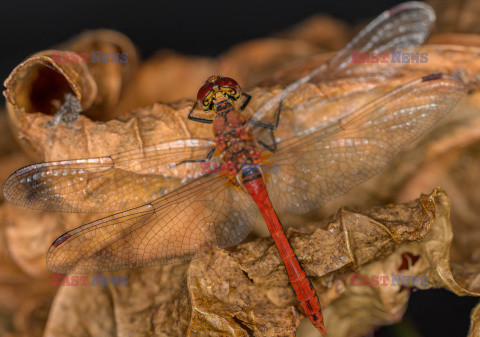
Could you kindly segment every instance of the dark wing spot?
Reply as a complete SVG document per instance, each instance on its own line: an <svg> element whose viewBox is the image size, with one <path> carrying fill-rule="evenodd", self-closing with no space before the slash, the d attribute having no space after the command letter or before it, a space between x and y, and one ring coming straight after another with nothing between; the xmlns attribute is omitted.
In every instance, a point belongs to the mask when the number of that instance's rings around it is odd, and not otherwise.
<svg viewBox="0 0 480 337"><path fill-rule="evenodd" d="M66 233L64 234L58 238L53 242L52 246L56 247L58 246L66 240L71 236L69 233Z"/></svg>

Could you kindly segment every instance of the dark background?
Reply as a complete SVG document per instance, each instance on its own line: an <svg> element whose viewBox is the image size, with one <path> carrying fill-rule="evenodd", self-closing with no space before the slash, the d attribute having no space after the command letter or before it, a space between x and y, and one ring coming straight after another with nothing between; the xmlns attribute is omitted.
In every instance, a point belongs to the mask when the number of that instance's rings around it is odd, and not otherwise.
<svg viewBox="0 0 480 337"><path fill-rule="evenodd" d="M215 56L241 41L262 37L287 28L315 13L326 13L353 24L372 18L401 1L386 0L367 2L355 0L341 1L298 0L286 1L163 1L118 1L104 0L62 1L19 1L3 2L0 11L0 42L3 47L0 56L0 78L2 83L13 68L30 54L50 47L74 36L84 30L94 28L110 28L118 30L129 36L139 49L144 59L160 49L169 48L186 54ZM467 336L470 312L478 300L474 298L462 298L443 290L431 290L413 292L403 323L379 329L374 335L380 337L421 337L460 337Z"/></svg>
<svg viewBox="0 0 480 337"><path fill-rule="evenodd" d="M215 56L241 41L263 37L298 23L313 14L323 12L352 23L371 18L402 1L383 0L367 5L362 1L331 1L309 0L274 1L267 0L255 1L214 1L181 1L177 0L139 1L86 0L76 1L63 0L41 1L3 1L0 10L0 40L2 46L0 56L0 79L2 83L16 65L32 53L49 48L76 35L81 31L93 28L110 28L118 30L127 35L139 48L144 59L159 49L168 48L187 54Z"/></svg>

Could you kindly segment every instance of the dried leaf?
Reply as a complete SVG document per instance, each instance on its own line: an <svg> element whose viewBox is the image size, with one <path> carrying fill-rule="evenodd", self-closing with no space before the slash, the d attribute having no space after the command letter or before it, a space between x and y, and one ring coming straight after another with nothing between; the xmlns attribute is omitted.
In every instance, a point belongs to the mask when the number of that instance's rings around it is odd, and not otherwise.
<svg viewBox="0 0 480 337"><path fill-rule="evenodd" d="M6 80L4 84L6 88L5 93L10 120L14 128L14 135L18 134L24 116L32 113L41 112L48 115L53 115L59 108L64 99L64 95L69 93L73 94L81 105L86 115L96 119L102 118L107 119L111 110L118 101L122 90L136 69L138 62L138 56L135 48L129 40L122 34L107 30L97 30L82 34L78 38L59 46L60 50L48 50L37 53L19 64L12 72ZM103 53L126 53L129 61L125 63L113 62L93 62L93 60L83 58L99 52ZM23 140L21 136L17 136L21 143L28 150L32 156L38 156Z"/></svg>
<svg viewBox="0 0 480 337"><path fill-rule="evenodd" d="M427 2L434 8L437 15L437 30L445 32L480 33L480 27L478 23L478 18L480 14L480 7L477 1L466 0L461 2L451 2L443 0L431 0Z"/></svg>
<svg viewBox="0 0 480 337"><path fill-rule="evenodd" d="M325 115L330 115L353 109L405 82L433 72L457 73L471 89L471 94L427 142L411 146L382 174L309 217L318 219L346 204L361 209L398 200L408 200L437 185L446 185L453 200L454 241L448 219L448 201L443 191L437 190L420 201L361 212L342 210L321 229L317 225L305 226L306 218L283 216L284 224L300 225L289 233L292 243L308 274L313 276L326 312L326 322L331 336L346 336L353 332L369 331L372 327L397 321L405 309L409 291L399 287L361 287L351 285L352 274L373 275L397 272L404 276L429 275L429 286L443 287L460 295L479 294L478 242L480 234L477 228L479 200L475 189L478 178L478 77L478 36L443 36L432 38L437 45L426 46L421 50L429 55L429 63L404 66L393 73L376 75L361 83L352 78L332 79L317 87L304 85L302 99L317 97L325 100ZM329 55L317 55L320 46L332 48L336 33L306 34L307 28L299 28L297 33L284 34L290 38L303 33L314 46L302 40L265 39L249 42L233 48L218 59L190 58L165 53L153 58L135 72L136 53L130 42L113 33L88 34L60 48L78 53L94 48L95 41L105 41L105 51L128 50L129 62L125 67L111 66L63 71L57 81L58 72L44 66L52 63L43 59L25 73L13 75L6 92L10 115L16 124L15 135L38 158L49 160L106 155L163 141L184 138L212 138L211 129L186 120L192 101L170 104L152 104L160 100L169 102L192 97L206 76L216 73L233 76L247 89L260 81L264 86L247 91L254 96L247 115L288 81L295 79L327 59ZM217 251L193 263L119 272L107 275L128 275L129 285L124 287L62 287L56 298L45 335L183 335L246 335L250 334L293 335L301 316L281 263L271 239L258 239L239 246L231 251ZM35 313L49 306L54 287L39 288L40 297L27 290L41 280L47 285L44 253L54 237L88 220L79 216L27 212L23 209L3 206L0 211L6 224L0 236L8 244L2 245L0 274L12 284L0 286L1 308L15 322L15 330L26 335L38 335L43 326ZM74 125L59 124L54 130L45 128L56 109L55 100L66 91L74 92L88 115L97 119L110 119L112 111L127 115L105 122L95 122L82 115ZM31 96L29 90L42 80L58 85L45 95ZM287 112L285 121L278 130L280 134L291 132L292 122ZM406 253L416 257L416 262L399 271ZM477 329L477 310L472 313L472 337ZM12 157L2 157L5 165L14 165ZM309 124L314 117L307 114L302 123ZM302 102L292 100L285 105L292 107ZM12 329L0 323L0 331ZM343 30L337 37L339 41L346 36ZM135 111L130 110L144 105L152 105ZM21 161L28 161L24 155L15 159Z"/></svg>
<svg viewBox="0 0 480 337"><path fill-rule="evenodd" d="M429 196L420 200L422 204L435 207L435 219L428 233L420 240L400 245L392 255L359 268L356 272L345 276L344 290L339 298L331 303L325 310L326 321L330 327L330 336L360 336L370 331L377 326L392 324L400 321L408 303L411 286L422 289L443 287L460 295L480 296L480 292L470 289L462 288L457 282L455 273L449 264L450 246L453 237L450 221L450 201L443 190L438 189ZM409 261L405 258L410 256L415 258Z"/></svg>
<svg viewBox="0 0 480 337"><path fill-rule="evenodd" d="M167 50L160 51L154 57L143 64L127 89L125 94L116 109L119 115L126 113L140 106L145 106L160 102L169 103L184 99L194 99L198 89L211 74L220 74L234 78L240 83L243 88L248 89L268 75L271 70L281 66L286 62L301 59L318 53L319 49L301 41L272 38L264 38L239 44L215 59L203 57L189 57Z"/></svg>
<svg viewBox="0 0 480 337"><path fill-rule="evenodd" d="M324 15L318 14L314 14L299 24L289 27L286 31L275 34L281 37L296 40L305 41L312 45L319 46L327 50L338 50L344 47L349 41L353 37L350 28L343 22L337 19Z"/></svg>
<svg viewBox="0 0 480 337"><path fill-rule="evenodd" d="M57 64L52 57L53 51L46 51L37 54L29 58L16 67L9 76L4 84L7 89L4 92L7 102L7 108L14 134L23 146L30 150L28 146L18 134L21 128L22 120L24 115L38 111L42 111L46 114L55 114L55 108L54 102L61 102L65 93L70 92L74 94L85 110L90 107L97 93L97 87L93 78L86 67L83 63L61 63ZM47 87L49 92L44 92ZM33 156L34 151L30 151Z"/></svg>
<svg viewBox="0 0 480 337"><path fill-rule="evenodd" d="M271 238L264 238L242 244L230 250L213 250L204 258L195 260L191 263L119 272L105 275L128 275L128 286L104 287L63 287L52 309L46 332L50 337L80 330L92 336L110 333L113 328L113 312L105 309L104 301L111 301L114 308L118 333L127 334L136 331L138 336L145 336L154 332L160 335L229 336L265 335L294 336L301 315L282 263ZM403 205L391 205L385 208L376 208L360 213L340 209L336 217L324 222L323 226L311 225L289 233L289 238L307 273L314 281L323 305L327 307L326 316L331 336L347 336L344 329L336 327L336 317L352 326L369 328L373 324L386 323L401 317L408 298L408 291L395 287L375 289L351 286L345 276L355 271L366 275L397 270L403 253L408 252L421 256L413 268L402 271L403 275L427 275L433 286L452 287L444 262L444 255L449 249L449 200L444 192L438 188L429 195ZM362 310L362 315L339 318L348 308L354 309L361 305L375 306L375 303L384 303L375 311ZM145 320L151 321L154 316L154 326L145 325Z"/></svg>
<svg viewBox="0 0 480 337"><path fill-rule="evenodd" d="M44 128L51 118L47 115L27 113L22 120L17 136L30 148L44 160L99 156L100 152L104 154L118 153L124 150L174 139L197 137L211 137L210 128L185 120L193 102L184 102L176 105L168 105L160 104L138 110L115 121L94 123L81 117L73 128L69 126L60 126L50 133L45 133ZM400 85L419 77L439 70L449 73L463 70L463 80L475 89L480 65L473 56L479 51L474 48L435 46L429 46L425 49L433 59L439 61L399 69L395 77L386 81L386 75L371 76L360 83L356 78L333 79L318 86L307 84L302 87L302 92L285 101L283 118L276 132L284 137L296 129L324 121L352 110L382 95ZM257 107L277 92L277 88L269 89L257 88L249 92L254 97L245 112L247 119ZM298 109L293 116L292 109L302 101L314 98L321 102L324 113L324 119L319 119L313 111L302 111L303 116L299 117ZM171 124L162 123L161 127L155 123L155 133L151 128L152 118L171 119L173 114L178 120L182 120L181 124L169 121ZM282 74L299 74L303 72L287 68L284 72L275 75L276 81L285 81ZM72 144L85 144L83 149L76 146L69 150L66 148ZM95 129L107 127L107 134L98 133ZM309 69L312 65L303 65L304 69ZM184 132L186 127L191 133ZM178 130L178 134L174 135L174 130ZM104 140L97 139L104 136ZM145 132L142 127L148 128ZM112 134L118 134L118 138Z"/></svg>
<svg viewBox="0 0 480 337"><path fill-rule="evenodd" d="M480 333L479 319L480 317L480 305L477 304L477 305L474 309L471 314L471 325L469 333L467 337L475 337L479 335Z"/></svg>
<svg viewBox="0 0 480 337"><path fill-rule="evenodd" d="M93 119L97 119L106 120L119 115L115 107L125 92L127 86L138 69L139 63L139 55L137 49L129 38L123 34L114 30L104 29L98 29L85 32L66 42L58 47L60 49L88 55L86 64L95 81L98 91L92 106L85 114ZM111 53L120 57L118 62L114 56L112 61L108 62ZM108 56L106 59L99 62L99 54Z"/></svg>

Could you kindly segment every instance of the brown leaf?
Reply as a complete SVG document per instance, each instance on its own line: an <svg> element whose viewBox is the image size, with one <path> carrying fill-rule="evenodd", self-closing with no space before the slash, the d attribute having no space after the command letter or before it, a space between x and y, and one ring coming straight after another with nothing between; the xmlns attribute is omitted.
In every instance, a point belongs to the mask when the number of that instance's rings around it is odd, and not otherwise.
<svg viewBox="0 0 480 337"><path fill-rule="evenodd" d="M352 273L370 276L398 272L403 276L429 275L429 286L443 287L461 295L478 293L478 206L478 143L477 130L479 61L478 36L438 36L421 51L428 52L430 62L402 67L393 74L378 74L361 83L353 79L331 79L318 87L305 85L299 101L285 102L292 107L311 97L326 98L325 114L329 116L353 109L412 79L434 72L457 73L473 92L440 128L421 145L412 145L381 175L309 217L318 219L346 204L361 209L390 202L409 200L437 185L446 185L453 200L454 240L450 251L452 235L448 219L448 202L444 193L438 190L418 202L357 212L342 210L321 229L316 226L304 226L306 218L287 216L285 223L302 225L289 233L293 245L308 274L313 276L326 312L326 323L331 336L344 336L351 332L368 331L374 326L396 322L404 312L409 290L398 287L371 287L351 286ZM8 107L16 128L15 136L28 147L37 159L49 160L106 155L163 141L184 138L212 138L211 128L185 120L193 101L170 104L153 104L159 100L170 102L183 98L194 98L196 91L207 75L218 73L235 77L254 97L246 115L287 82L295 79L327 59L329 55L317 55L319 47L334 48L335 33L316 36L313 30L307 40L311 42L273 38L248 42L233 48L218 59L191 58L165 53L151 59L135 72L136 55L131 42L114 33L87 34L60 48L77 53L92 49L97 40L105 43L104 51L128 50L129 62L125 68L112 65L70 70L57 64L60 75L44 65L52 65L51 60L40 59L19 78L16 73L7 88ZM250 332L271 335L293 335L301 315L275 248L270 239L256 239L228 252L218 251L192 263L120 272L111 275L129 275L128 287L62 287L55 301L45 335L149 335L220 334L246 335ZM0 234L3 239L0 274L14 285L0 287L2 310L15 320L18 330L28 336L28 322L35 326L31 335L41 330L39 322L33 320L37 308L47 308L50 302L34 295L15 283L35 284L46 275L44 254L54 237L88 220L77 215L67 216L28 212L18 208L0 210L8 224ZM93 119L111 119L112 111L129 113L119 118L98 123L82 115L74 125L58 125L54 130L45 128L56 109L55 100L61 99L66 89L73 92ZM41 87L40 83L48 83L49 92L30 96L27 89ZM290 132L293 123L287 116L278 130L280 134ZM419 259L401 271L405 257L411 255ZM299 28L297 33L284 34L290 38L304 35L307 30ZM14 166L12 157L2 157L2 162ZM472 332L476 329L476 310L472 315ZM26 302L20 306L19 289ZM263 87L250 89L256 83L263 83ZM144 105L152 105L132 112L130 110ZM53 290L41 289L45 295ZM338 41L347 33L342 30Z"/></svg>
<svg viewBox="0 0 480 337"><path fill-rule="evenodd" d="M19 131L16 135L35 153L44 160L90 157L121 152L125 150L173 139L202 137L211 138L210 128L187 121L186 116L193 105L192 101L174 105L160 104L140 109L124 116L117 121L95 123L81 116L74 127L67 125L60 125L46 133L45 128L51 117L43 114L28 113L22 118ZM332 79L318 86L307 84L302 87L300 93L293 98L285 101L283 118L276 132L284 137L291 133L296 128L301 128L314 123L322 123L324 119L318 119L313 111L302 111L303 116L299 117L299 110L292 114L292 109L302 101L314 98L319 102L323 100L323 108L325 120L333 118L364 104L409 81L438 70L450 73L462 70L465 82L476 88L476 78L480 65L473 56L478 50L469 48L455 47L430 46L425 48L434 62L399 69L395 77L387 81L385 75L371 76L360 83L356 78ZM252 115L256 108L279 90L256 88L249 92L254 97L244 113L247 118ZM288 67L282 73L289 74L293 73L297 75L303 71L292 71ZM280 82L285 81L280 73L274 77ZM108 128L105 134L95 130L104 128ZM303 65L304 69L309 69L312 65ZM154 120L163 119L160 123ZM77 145L83 143L83 148Z"/></svg>
<svg viewBox="0 0 480 337"><path fill-rule="evenodd" d="M116 330L126 334L136 331L140 337L154 332L161 335L228 336L264 335L294 336L301 315L282 263L271 237L244 243L230 250L213 250L204 258L195 260L191 263L119 272L105 275L128 275L128 286L92 287L63 287L57 298L47 326L47 333L53 336L64 334L80 329L93 336L108 333L113 329L113 311L105 307L105 302L112 302L117 321ZM409 252L421 256L414 269L406 268L402 275L421 275L426 272L433 286L450 287L449 278L442 264L449 245L448 199L443 190L435 190L431 194L403 205L391 205L385 208L375 208L359 213L341 209L335 218L323 222L323 226L311 225L289 233L289 238L307 273L313 280L326 311L327 328L332 336L346 336L345 329L336 327L336 317L346 313L347 307L376 306L377 310L368 315L368 310L359 315L350 312L349 320L342 316L343 325L369 327L373 324L384 324L400 318L408 297L408 291L403 290L399 293L399 287L385 287L375 290L365 287L350 286L345 276L353 272L369 275L398 271L402 254ZM145 325L145 320L153 321L154 326Z"/></svg>
<svg viewBox="0 0 480 337"><path fill-rule="evenodd" d="M467 337L475 337L479 335L480 333L480 325L479 327L480 319L480 306L478 303L477 306L472 311L470 319L471 319L471 324L469 333Z"/></svg>
<svg viewBox="0 0 480 337"><path fill-rule="evenodd" d="M294 40L287 40L276 38L264 38L242 43L232 48L215 59L203 57L189 57L167 50L161 51L142 65L126 91L116 110L120 114L127 113L137 107L150 105L157 102L168 103L175 102L182 99L195 99L196 92L208 77L213 74L220 74L234 78L241 84L242 88L248 89L268 75L272 70L282 66L289 61L301 59L318 53L319 49L305 42Z"/></svg>
<svg viewBox="0 0 480 337"><path fill-rule="evenodd" d="M53 336L78 335L101 336L149 336L153 334L164 336L181 335L180 329L185 330L185 322L182 326L180 315L189 315L188 310L182 309L179 313L175 309L175 305L182 305L179 296L183 291L185 274L188 263L141 269L135 269L99 275L87 275L88 281L86 286L61 286L52 308L44 335ZM97 283L97 278L104 276L128 277L128 286L102 286L103 282Z"/></svg>
<svg viewBox="0 0 480 337"><path fill-rule="evenodd" d="M10 119L16 135L25 115L38 112L52 116L58 109L66 93L72 93L81 105L85 114L95 119L109 119L110 110L117 104L123 89L137 67L138 57L135 47L124 35L114 31L106 30L97 30L84 33L59 47L59 50L46 50L35 54L18 65L5 81L5 95ZM128 59L126 63L114 62L100 62L92 60L92 53L117 54L127 53ZM24 143L20 135L19 140L29 151L28 143ZM31 152L34 156L39 154Z"/></svg>
<svg viewBox="0 0 480 337"><path fill-rule="evenodd" d="M117 31L106 29L98 29L85 32L66 42L58 47L60 49L88 55L86 64L96 83L98 92L92 105L85 114L93 119L107 120L119 115L115 107L125 93L127 86L138 69L140 59L137 49L131 40L123 34ZM111 54L118 55L122 58L118 61L114 58L108 63L108 57L100 62L99 54Z"/></svg>
<svg viewBox="0 0 480 337"><path fill-rule="evenodd" d="M478 23L478 18L480 14L480 7L477 1L468 0L460 2L451 2L443 0L431 0L427 2L435 9L437 17L437 31L447 32L480 33L480 27Z"/></svg>
<svg viewBox="0 0 480 337"><path fill-rule="evenodd" d="M349 41L353 37L351 29L343 22L337 19L321 14L315 14L302 22L289 28L285 31L275 35L285 38L304 41L305 41L312 45L320 46L327 50L338 50L344 47Z"/></svg>
<svg viewBox="0 0 480 337"><path fill-rule="evenodd" d="M328 325L331 336L360 336L378 326L390 324L400 321L407 306L411 286L422 289L443 287L460 295L480 296L480 292L462 288L457 282L455 273L449 264L450 246L452 239L452 230L450 222L450 202L444 191L436 189L429 197L421 199L421 202L434 203L435 211L435 219L428 233L420 240L399 245L393 254L376 262L370 263L358 269L355 273L347 275L345 279L346 288L339 298L331 303L325 310L326 321Z"/></svg>

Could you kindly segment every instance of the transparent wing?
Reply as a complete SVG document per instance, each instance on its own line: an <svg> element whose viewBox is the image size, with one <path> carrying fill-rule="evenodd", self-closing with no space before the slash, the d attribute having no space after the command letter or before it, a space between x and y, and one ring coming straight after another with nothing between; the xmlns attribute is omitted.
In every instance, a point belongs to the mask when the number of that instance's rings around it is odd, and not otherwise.
<svg viewBox="0 0 480 337"><path fill-rule="evenodd" d="M4 186L3 192L7 201L25 207L49 211L72 212L108 212L131 208L151 201L181 185L201 175L209 172L210 165L214 164L217 158L213 157L211 163L192 162L174 166L184 161L200 160L206 158L211 150L215 145L214 141L193 139L168 142L124 152L116 155L95 158L60 161L35 164L19 169L8 178Z"/></svg>
<svg viewBox="0 0 480 337"><path fill-rule="evenodd" d="M47 266L54 273L86 273L165 264L188 260L201 256L213 246L223 248L238 244L247 236L256 220L258 209L249 195L241 189L231 186L223 176L212 174L195 180L149 204L95 221L68 232L57 239L52 245L47 254Z"/></svg>
<svg viewBox="0 0 480 337"><path fill-rule="evenodd" d="M424 134L441 118L452 109L465 92L463 84L454 77L436 74L413 81L366 105L326 127L280 143L278 151L269 158L275 165L275 171L268 176L267 185L274 207L288 212L305 213L345 193L358 184L380 172L403 147Z"/></svg>
<svg viewBox="0 0 480 337"><path fill-rule="evenodd" d="M428 36L435 20L434 10L428 4L417 2L406 2L384 12L363 29L355 38L327 62L313 70L309 74L287 86L280 92L261 105L251 118L248 126L260 141L268 145L273 144L272 131L277 124L282 113L282 103L306 83L318 84L322 82L347 76L354 77L356 82L371 75L385 74L393 71L403 64L390 62L384 63L360 63L352 62L352 53L390 53L398 51L410 51L422 45ZM320 98L316 97L312 102L303 102L303 106L316 103Z"/></svg>
<svg viewBox="0 0 480 337"><path fill-rule="evenodd" d="M370 66L360 63L352 62L352 52L366 53L370 54L397 51L409 51L423 45L429 35L436 18L434 11L428 4L419 2L406 2L385 11L370 23L353 39L333 57L326 64L329 73L333 72L337 74L341 72L346 73L357 73L357 69L363 71L379 71L379 67L390 68L396 65L400 63L376 63ZM318 76L315 80L320 80Z"/></svg>

